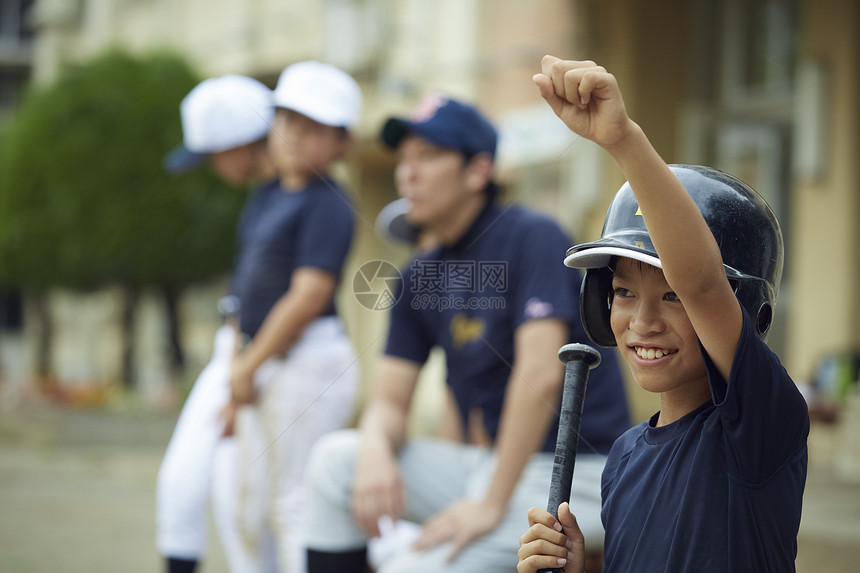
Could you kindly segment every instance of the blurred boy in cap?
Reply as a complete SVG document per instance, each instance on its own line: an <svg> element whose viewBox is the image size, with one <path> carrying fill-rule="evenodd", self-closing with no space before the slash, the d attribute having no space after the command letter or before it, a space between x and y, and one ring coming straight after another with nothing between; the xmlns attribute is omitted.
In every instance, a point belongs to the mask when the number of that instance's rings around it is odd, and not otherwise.
<svg viewBox="0 0 860 573"><path fill-rule="evenodd" d="M398 301L392 309L387 346L376 372L373 390L357 431L337 432L324 439L314 451L308 471L308 521L309 571L363 571L367 538L379 535L379 517L406 518L423 524L421 536L411 549L381 567L380 572L419 571L509 571L515 560L524 509L547 501L556 432L556 412L563 376L557 350L570 340L585 340L578 314L579 277L566 273L558 258L570 240L554 221L519 206L498 206L493 172L497 135L491 123L471 105L435 96L422 101L411 118L392 118L384 125L381 139L399 155L394 177L400 194L409 201L408 220L437 238L439 246L415 258L406 270ZM614 354L607 352L586 399L582 430L583 455L578 458L572 503L589 516L589 528L599 537L600 475L611 443L630 425L624 390ZM453 391L463 428L469 428L468 418L477 410L493 447L425 440L406 440L405 427L419 373L434 345L445 349L449 388Z"/></svg>
<svg viewBox="0 0 860 573"><path fill-rule="evenodd" d="M157 545L169 573L193 572L207 549L208 503L211 495L215 520L230 568L235 572L271 571L274 567L274 557L261 548L262 539L248 545L248 531L240 532L238 512L251 519L243 524L260 535L261 519L254 517L250 507L238 508L239 477L236 445L231 436L235 410L230 406L229 373L237 338L235 314L238 310L229 296L219 302L219 310L228 321L216 332L213 356L196 381L183 407L159 470L157 486ZM275 171L265 144L274 114L271 90L256 80L243 76L228 75L203 80L179 104L184 143L165 157L164 164L168 171L180 174L208 161L219 176L231 184L243 186L259 185L262 190L274 183ZM251 410L242 413L242 424L246 426L245 434L251 433L258 423Z"/></svg>
<svg viewBox="0 0 860 573"><path fill-rule="evenodd" d="M219 176L231 184L243 186L270 181L275 177L274 167L266 148L266 140L274 115L271 90L257 80L239 75L226 75L221 77L207 79L196 86L181 102L180 111L183 134L183 143L165 156L164 165L167 170L174 173L186 172L208 161Z"/></svg>
<svg viewBox="0 0 860 573"><path fill-rule="evenodd" d="M358 380L358 369L350 340L337 313L334 298L353 235L353 210L348 194L330 176L332 165L346 154L351 142L351 130L358 124L362 97L357 83L345 72L324 63L308 61L292 65L283 70L272 96L276 110L268 142L278 181L262 190L245 212L239 238L240 249L234 288L241 303L240 328L247 345L233 358L231 373L232 398L235 404L258 403L267 446L251 453L252 460L264 455L269 472L267 513L276 537L280 570L292 573L304 571L304 549L301 541L303 496L302 477L310 448L321 435L344 426L351 418Z"/></svg>

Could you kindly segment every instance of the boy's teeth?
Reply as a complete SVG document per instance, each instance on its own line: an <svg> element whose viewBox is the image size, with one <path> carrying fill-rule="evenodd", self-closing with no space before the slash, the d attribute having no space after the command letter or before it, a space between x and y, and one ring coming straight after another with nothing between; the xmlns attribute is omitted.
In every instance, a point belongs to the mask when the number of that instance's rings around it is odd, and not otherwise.
<svg viewBox="0 0 860 573"><path fill-rule="evenodd" d="M651 349L645 349L637 346L636 351L637 355L641 357L641 358L652 359L662 358L664 355L663 350L650 348Z"/></svg>

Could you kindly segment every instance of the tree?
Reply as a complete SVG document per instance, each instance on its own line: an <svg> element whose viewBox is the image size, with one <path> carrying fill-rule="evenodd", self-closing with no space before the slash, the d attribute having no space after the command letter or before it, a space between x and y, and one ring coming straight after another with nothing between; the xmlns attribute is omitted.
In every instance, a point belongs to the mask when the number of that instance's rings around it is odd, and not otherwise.
<svg viewBox="0 0 860 573"><path fill-rule="evenodd" d="M183 177L171 176L162 169L162 156L182 139L178 104L199 79L181 58L165 53L139 57L113 50L85 64L66 66L52 85L27 91L6 136L0 173L0 284L38 292L58 286L84 290L119 283L127 289L129 305L126 315L127 348L131 348L135 296L144 285L161 287L170 308L175 308L176 294L187 284L216 276L230 268L235 222L244 195L227 187L205 169ZM125 382L131 382L130 360L126 360ZM180 364L182 354L177 348L175 359Z"/></svg>

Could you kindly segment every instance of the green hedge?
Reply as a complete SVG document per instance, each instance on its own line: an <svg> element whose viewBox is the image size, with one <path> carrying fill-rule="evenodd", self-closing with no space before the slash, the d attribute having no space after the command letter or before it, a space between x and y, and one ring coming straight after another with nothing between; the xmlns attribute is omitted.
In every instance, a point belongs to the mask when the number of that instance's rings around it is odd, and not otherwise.
<svg viewBox="0 0 860 573"><path fill-rule="evenodd" d="M200 79L180 57L165 53L139 57L113 50L83 65L67 66L52 85L28 91L3 137L0 154L0 284L25 288L56 286L86 289L113 282L131 286L154 285L175 288L225 272L232 262L235 224L245 193L225 186L206 168L180 177L166 173L162 166L163 155L181 141L179 102Z"/></svg>

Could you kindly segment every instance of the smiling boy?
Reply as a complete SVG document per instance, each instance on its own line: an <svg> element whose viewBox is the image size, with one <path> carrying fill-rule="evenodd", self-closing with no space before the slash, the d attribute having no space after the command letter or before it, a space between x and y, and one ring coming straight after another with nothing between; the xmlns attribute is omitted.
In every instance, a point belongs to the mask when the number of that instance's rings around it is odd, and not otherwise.
<svg viewBox="0 0 860 573"><path fill-rule="evenodd" d="M616 345L640 387L660 395L661 411L618 438L611 451L602 479L602 519L606 530L604 571L670 572L793 571L807 460L808 415L805 402L785 370L763 341L770 325L782 268L782 237L775 217L762 199L738 179L709 168L665 165L639 126L628 117L615 78L593 62L562 61L547 55L534 81L555 113L576 133L599 144L612 155L628 179L609 208L601 239L569 249L565 264L585 269L583 322L592 340L604 346ZM529 529L521 538L519 573L551 567L563 567L566 573L582 572L585 541L567 504L560 505L558 521L541 508L529 510Z"/></svg>

